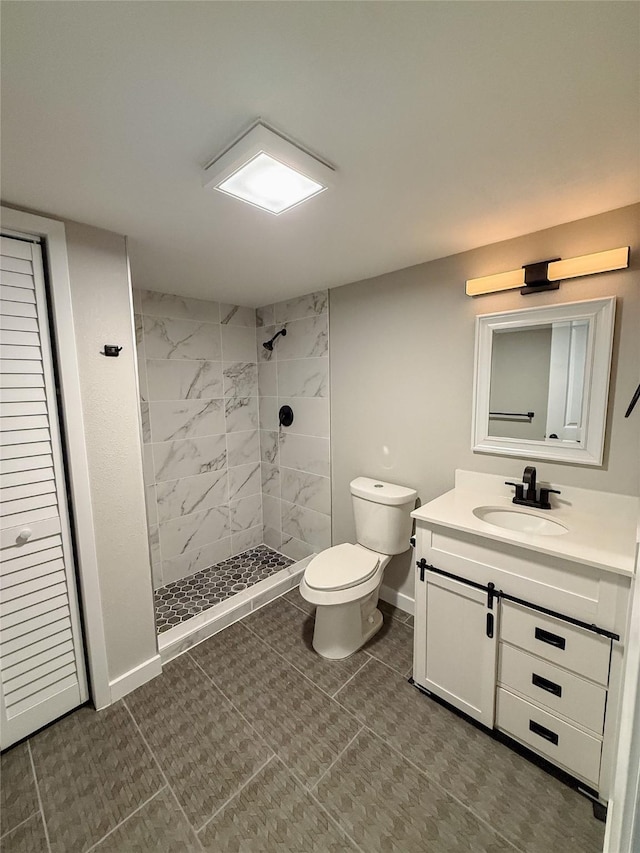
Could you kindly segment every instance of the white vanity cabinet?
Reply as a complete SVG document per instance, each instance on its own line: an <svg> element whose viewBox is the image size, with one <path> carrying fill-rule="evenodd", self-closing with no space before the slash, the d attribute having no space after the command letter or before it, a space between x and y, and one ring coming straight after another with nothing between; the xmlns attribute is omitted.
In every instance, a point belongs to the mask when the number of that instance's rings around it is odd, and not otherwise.
<svg viewBox="0 0 640 853"><path fill-rule="evenodd" d="M487 727L492 728L494 723L496 666L497 658L497 608L487 609L487 593L447 577L428 572L424 579L425 619L419 621L422 634L421 648L429 652L421 656L420 685L433 692Z"/></svg>
<svg viewBox="0 0 640 853"><path fill-rule="evenodd" d="M632 574L634 526L611 538L626 547L627 532L631 538L630 558L618 559L602 546L598 566L576 514L576 538L584 541L585 560L578 559L580 545L573 554L570 536L559 546L540 537L492 535L491 526L471 517L473 506L486 500L486 494L456 494L456 490L414 511L416 537L414 663L413 680L419 688L428 691L490 729L497 730L571 774L604 802L608 801L616 736L621 666L626 631L628 598ZM569 526L574 523L567 513L553 516Z"/></svg>
<svg viewBox="0 0 640 853"><path fill-rule="evenodd" d="M497 682L495 727L569 772L597 790L599 786L606 704L609 684L612 640L563 620L540 613L533 609L503 601L500 606L503 618L500 639L500 659Z"/></svg>

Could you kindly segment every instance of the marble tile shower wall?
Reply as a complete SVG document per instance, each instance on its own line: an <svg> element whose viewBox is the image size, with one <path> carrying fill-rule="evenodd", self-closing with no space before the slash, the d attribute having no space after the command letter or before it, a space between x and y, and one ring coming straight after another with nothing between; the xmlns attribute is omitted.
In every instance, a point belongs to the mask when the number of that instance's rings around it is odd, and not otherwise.
<svg viewBox="0 0 640 853"><path fill-rule="evenodd" d="M143 432L145 481L154 584L156 588L194 573L263 542L263 538L255 310L204 300L191 299L149 291L134 291Z"/></svg>
<svg viewBox="0 0 640 853"><path fill-rule="evenodd" d="M257 330L259 406L264 532L263 543L297 560L331 545L330 435L329 417L328 293L323 291L256 309ZM288 428L279 426L278 412L281 405L290 405L294 413L294 423ZM278 337L272 353L261 345L283 327L287 330L286 337Z"/></svg>

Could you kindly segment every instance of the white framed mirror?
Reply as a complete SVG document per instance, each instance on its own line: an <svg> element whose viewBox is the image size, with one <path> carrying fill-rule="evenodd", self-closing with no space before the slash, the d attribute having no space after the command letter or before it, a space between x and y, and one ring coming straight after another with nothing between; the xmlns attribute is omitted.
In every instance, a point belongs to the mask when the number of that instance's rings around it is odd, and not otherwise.
<svg viewBox="0 0 640 853"><path fill-rule="evenodd" d="M477 452L565 462L584 465L601 465L603 457L608 393L614 328L615 297L482 315L476 317L476 331L472 449Z"/></svg>

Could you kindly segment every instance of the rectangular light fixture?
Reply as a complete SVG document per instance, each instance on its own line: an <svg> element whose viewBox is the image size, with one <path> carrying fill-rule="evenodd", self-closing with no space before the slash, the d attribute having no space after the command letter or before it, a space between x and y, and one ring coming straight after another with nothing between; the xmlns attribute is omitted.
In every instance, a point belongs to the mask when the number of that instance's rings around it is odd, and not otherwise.
<svg viewBox="0 0 640 853"><path fill-rule="evenodd" d="M323 192L330 186L334 172L333 167L317 158L259 120L210 163L204 171L203 185L272 213L278 215Z"/></svg>
<svg viewBox="0 0 640 853"><path fill-rule="evenodd" d="M553 262L549 264L547 276L550 281L557 281L592 274L627 268L629 261L629 247L623 247L592 254Z"/></svg>
<svg viewBox="0 0 640 853"><path fill-rule="evenodd" d="M512 289L524 286L524 268L519 269L478 278L471 279L466 281L466 295L471 296L482 295L488 293Z"/></svg>
<svg viewBox="0 0 640 853"><path fill-rule="evenodd" d="M521 293L526 294L559 288L558 281L571 278L628 268L629 264L629 246L563 260L555 259L526 265L520 269L473 279L466 280L466 295L475 296L517 288L521 288Z"/></svg>

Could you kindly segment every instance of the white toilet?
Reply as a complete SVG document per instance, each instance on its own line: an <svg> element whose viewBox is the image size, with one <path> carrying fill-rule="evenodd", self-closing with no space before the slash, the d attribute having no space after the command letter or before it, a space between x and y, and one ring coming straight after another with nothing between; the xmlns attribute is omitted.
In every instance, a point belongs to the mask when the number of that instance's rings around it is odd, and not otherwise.
<svg viewBox="0 0 640 853"><path fill-rule="evenodd" d="M322 656L329 659L343 659L354 653L381 628L383 619L377 607L379 590L385 568L393 555L402 553L409 549L412 523L410 513L414 509L417 492L412 489L359 476L350 485L355 521L357 544L343 544L330 547L316 556L307 567L300 585L300 593L305 600L317 606L313 642L314 649Z"/></svg>

